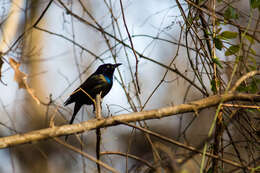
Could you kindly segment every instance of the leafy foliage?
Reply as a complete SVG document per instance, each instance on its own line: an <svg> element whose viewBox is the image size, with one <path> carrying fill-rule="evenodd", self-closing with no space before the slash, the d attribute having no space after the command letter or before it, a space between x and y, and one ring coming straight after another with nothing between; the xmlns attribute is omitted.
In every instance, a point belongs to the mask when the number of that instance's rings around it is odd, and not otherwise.
<svg viewBox="0 0 260 173"><path fill-rule="evenodd" d="M217 64L220 68L224 68L223 67L218 57L214 58L213 57L213 62Z"/></svg>
<svg viewBox="0 0 260 173"><path fill-rule="evenodd" d="M250 0L250 4L251 8L254 8L252 9L258 8L259 12L260 10L260 0Z"/></svg>
<svg viewBox="0 0 260 173"><path fill-rule="evenodd" d="M219 38L214 38L213 40L217 49L220 50L222 50L223 46L223 43L221 39Z"/></svg>
<svg viewBox="0 0 260 173"><path fill-rule="evenodd" d="M229 19L238 19L239 16L238 15L236 11L233 7L230 6L225 10L224 14L224 18L228 20Z"/></svg>
<svg viewBox="0 0 260 173"><path fill-rule="evenodd" d="M224 39L228 40L226 39L233 39L237 37L238 33L237 32L227 31L223 31L222 33L218 35L218 38Z"/></svg>
<svg viewBox="0 0 260 173"><path fill-rule="evenodd" d="M226 49L225 56L228 56L236 54L239 50L239 45L234 45L230 46L227 50Z"/></svg>

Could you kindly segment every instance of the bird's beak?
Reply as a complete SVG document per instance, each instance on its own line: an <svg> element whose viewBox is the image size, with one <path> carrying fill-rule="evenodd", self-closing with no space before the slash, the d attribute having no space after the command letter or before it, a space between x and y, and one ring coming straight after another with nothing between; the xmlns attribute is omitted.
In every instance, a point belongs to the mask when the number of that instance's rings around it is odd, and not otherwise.
<svg viewBox="0 0 260 173"><path fill-rule="evenodd" d="M113 64L114 68L116 68L121 65L123 64L120 63L115 64L114 65Z"/></svg>

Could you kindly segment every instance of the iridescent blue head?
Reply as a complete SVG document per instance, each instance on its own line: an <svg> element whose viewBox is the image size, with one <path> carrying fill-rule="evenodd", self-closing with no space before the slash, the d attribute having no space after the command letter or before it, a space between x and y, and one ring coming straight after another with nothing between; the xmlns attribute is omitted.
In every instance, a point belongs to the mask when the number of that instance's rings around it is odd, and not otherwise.
<svg viewBox="0 0 260 173"><path fill-rule="evenodd" d="M107 77L112 78L113 76L113 72L114 74L115 68L116 68L121 65L121 63L113 64L107 63L109 64L104 64L99 66L95 73L96 74L102 74Z"/></svg>

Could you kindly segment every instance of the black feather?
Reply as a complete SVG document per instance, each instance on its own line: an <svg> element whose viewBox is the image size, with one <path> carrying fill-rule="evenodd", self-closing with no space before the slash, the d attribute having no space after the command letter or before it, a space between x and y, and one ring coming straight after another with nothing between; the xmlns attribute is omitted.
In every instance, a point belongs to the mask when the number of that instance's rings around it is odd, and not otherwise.
<svg viewBox="0 0 260 173"><path fill-rule="evenodd" d="M99 66L97 70L82 84L74 91L64 103L64 106L68 105L75 102L74 111L71 119L69 123L72 124L76 116L82 105L86 104L87 105L92 105L95 103L91 100L95 99L97 94L101 93L101 97L103 98L111 90L113 83L113 76L115 68L122 64L104 64L100 66Z"/></svg>

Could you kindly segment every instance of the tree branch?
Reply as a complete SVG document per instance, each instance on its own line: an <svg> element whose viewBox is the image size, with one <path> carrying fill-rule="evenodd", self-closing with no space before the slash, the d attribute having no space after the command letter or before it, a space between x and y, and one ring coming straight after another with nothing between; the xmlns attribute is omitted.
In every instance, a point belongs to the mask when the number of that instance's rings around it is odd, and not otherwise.
<svg viewBox="0 0 260 173"><path fill-rule="evenodd" d="M102 119L98 120L99 119L94 119L90 120L77 124L58 126L53 127L39 130L32 131L27 133L14 135L0 138L0 148L5 148L21 144L30 143L45 139L77 133L81 133L85 131L88 131L109 126L114 126L119 124L118 120L119 121L124 122L133 122L152 119L156 119L170 116L182 113L192 112L196 112L206 108L214 106L221 102L225 102L237 100L238 101L251 101L260 102L260 95L255 94L233 93L227 93L229 94L217 95L211 96L203 99L191 102L186 104L182 104L175 106L171 106L153 110L147 111L138 112L127 114L123 114Z"/></svg>

